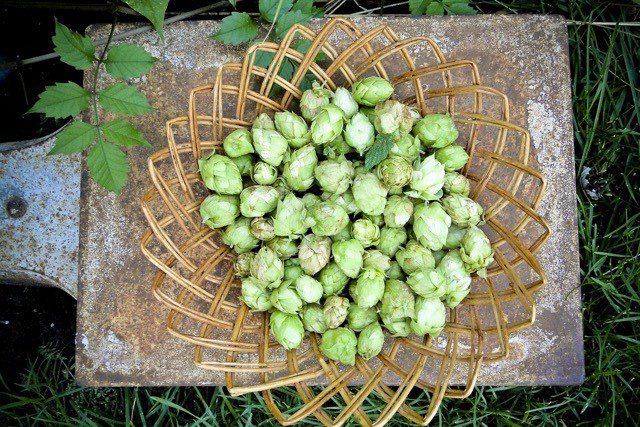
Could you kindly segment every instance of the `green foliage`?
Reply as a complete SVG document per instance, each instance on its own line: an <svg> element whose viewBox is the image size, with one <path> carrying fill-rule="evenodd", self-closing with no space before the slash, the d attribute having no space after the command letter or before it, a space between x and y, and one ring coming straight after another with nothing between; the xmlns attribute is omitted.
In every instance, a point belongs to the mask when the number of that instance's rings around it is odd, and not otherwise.
<svg viewBox="0 0 640 427"><path fill-rule="evenodd" d="M151 148L149 142L145 140L141 132L136 129L131 123L123 119L115 119L99 127L107 140L114 144L122 146L143 146Z"/></svg>
<svg viewBox="0 0 640 427"><path fill-rule="evenodd" d="M259 10L262 18L268 22L272 23L277 17L281 17L285 14L290 11L293 5L293 0L259 0Z"/></svg>
<svg viewBox="0 0 640 427"><path fill-rule="evenodd" d="M67 154L80 153L90 146L94 141L97 135L97 128L87 123L80 121L76 121L71 123L67 126L57 135L55 144L51 151L47 155L60 154Z"/></svg>
<svg viewBox="0 0 640 427"><path fill-rule="evenodd" d="M135 87L127 85L123 83L116 83L98 92L98 98L101 104L104 108L114 112L129 115L138 115L154 110L149 104L145 96L136 90Z"/></svg>
<svg viewBox="0 0 640 427"><path fill-rule="evenodd" d="M226 44L237 45L251 40L258 35L258 27L254 20L245 12L232 12L231 14L222 20L220 29L213 36L214 39Z"/></svg>
<svg viewBox="0 0 640 427"><path fill-rule="evenodd" d="M469 0L409 0L409 8L412 15L444 15L446 13L453 15L465 15L476 14L477 12L473 7L469 5Z"/></svg>
<svg viewBox="0 0 640 427"><path fill-rule="evenodd" d="M366 152L365 157L365 169L369 170L381 162L386 159L389 154L394 143L394 136L391 134L377 134L376 141L372 147Z"/></svg>
<svg viewBox="0 0 640 427"><path fill-rule="evenodd" d="M164 23L164 17L168 4L168 0L122 0L128 5L137 12L144 16L151 22L161 39L164 39L163 27Z"/></svg>
<svg viewBox="0 0 640 427"><path fill-rule="evenodd" d="M121 149L99 137L97 143L89 150L86 161L91 175L95 181L109 191L119 194L127 179L129 171L129 166L126 155Z"/></svg>
<svg viewBox="0 0 640 427"><path fill-rule="evenodd" d="M105 60L105 67L108 73L114 77L126 79L137 77L149 71L157 59L148 53L144 48L127 43L123 43L109 49L107 57Z"/></svg>
<svg viewBox="0 0 640 427"><path fill-rule="evenodd" d="M75 83L71 82L65 83L57 83L53 86L48 86L43 93L39 94L39 99L33 107L29 111L29 113L41 113L51 118L63 118L73 116L78 114L83 110L88 107L91 97L90 93Z"/></svg>
<svg viewBox="0 0 640 427"><path fill-rule="evenodd" d="M56 19L55 26L55 35L51 38L55 46L55 50L60 56L61 61L79 70L84 70L90 68L93 63L96 59L95 55L95 47L92 41L89 37L85 37L61 24Z"/></svg>

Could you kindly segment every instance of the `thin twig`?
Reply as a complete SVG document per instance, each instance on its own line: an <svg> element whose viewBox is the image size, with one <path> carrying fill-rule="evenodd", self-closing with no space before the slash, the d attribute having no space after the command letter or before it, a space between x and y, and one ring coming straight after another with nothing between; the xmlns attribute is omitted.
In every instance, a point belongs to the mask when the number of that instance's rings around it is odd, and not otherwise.
<svg viewBox="0 0 640 427"><path fill-rule="evenodd" d="M94 126L99 126L98 104L98 100L97 87L98 81L100 74L100 69L105 60L106 54L113 37L115 30L117 22L117 14L115 14L111 27L110 32L100 56L98 59L95 70L93 74L92 91L92 100L94 116L92 121ZM99 129L97 133L100 142L101 139Z"/></svg>

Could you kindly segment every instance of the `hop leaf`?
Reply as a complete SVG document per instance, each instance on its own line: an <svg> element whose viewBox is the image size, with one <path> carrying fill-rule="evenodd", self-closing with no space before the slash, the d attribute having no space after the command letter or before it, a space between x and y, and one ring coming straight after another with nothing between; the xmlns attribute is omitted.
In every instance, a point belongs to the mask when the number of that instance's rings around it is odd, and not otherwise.
<svg viewBox="0 0 640 427"><path fill-rule="evenodd" d="M39 94L39 99L33 107L29 111L29 113L42 113L51 118L62 118L76 115L89 106L90 93L75 83L69 82L67 83L57 83L53 86L46 87L45 91Z"/></svg>
<svg viewBox="0 0 640 427"><path fill-rule="evenodd" d="M365 168L369 170L384 160L389 154L393 145L393 134L379 134L376 138L375 144L366 152L365 159Z"/></svg>
<svg viewBox="0 0 640 427"><path fill-rule="evenodd" d="M304 12L300 10L293 10L289 13L285 14L277 20L276 27L276 37L282 38L286 35L287 31L296 24L304 24L309 22L313 15Z"/></svg>
<svg viewBox="0 0 640 427"><path fill-rule="evenodd" d="M236 12L232 12L230 16L228 16L222 20L220 30L211 37L223 43L228 44L237 45L249 41L258 35L258 27L255 21L245 12L240 13Z"/></svg>
<svg viewBox="0 0 640 427"><path fill-rule="evenodd" d="M48 154L49 155L60 154L70 154L82 152L93 143L97 135L97 131L96 127L81 121L75 121L63 129L56 137L56 141L54 146Z"/></svg>
<svg viewBox="0 0 640 427"><path fill-rule="evenodd" d="M105 61L105 68L112 76L127 79L140 76L148 71L157 59L148 53L144 48L126 43L121 44L113 47L109 50L108 55Z"/></svg>
<svg viewBox="0 0 640 427"><path fill-rule="evenodd" d="M51 38L55 46L55 50L60 56L61 61L79 70L84 70L90 68L95 59L95 47L92 41L89 37L84 37L78 33L70 29L56 20L55 25L55 35Z"/></svg>
<svg viewBox="0 0 640 427"><path fill-rule="evenodd" d="M105 137L112 143L123 146L140 146L151 147L148 141L145 140L141 132L136 129L131 123L123 119L116 119L100 126L100 128L104 134Z"/></svg>
<svg viewBox="0 0 640 427"><path fill-rule="evenodd" d="M100 139L88 153L87 158L87 164L90 174L97 183L109 191L119 194L127 179L129 171L129 166L125 153L118 147L106 141Z"/></svg>
<svg viewBox="0 0 640 427"><path fill-rule="evenodd" d="M149 104L145 96L139 92L134 87L121 83L117 83L102 90L97 94L101 105L105 108L114 112L129 115L137 115L154 110Z"/></svg>
<svg viewBox="0 0 640 427"><path fill-rule="evenodd" d="M259 10L261 15L266 21L270 22L274 22L274 20L279 19L292 8L293 4L292 0L259 0Z"/></svg>
<svg viewBox="0 0 640 427"><path fill-rule="evenodd" d="M124 0L124 2L137 12L147 18L152 24L158 33L161 39L164 39L163 29L164 21L164 17L168 4L168 0Z"/></svg>

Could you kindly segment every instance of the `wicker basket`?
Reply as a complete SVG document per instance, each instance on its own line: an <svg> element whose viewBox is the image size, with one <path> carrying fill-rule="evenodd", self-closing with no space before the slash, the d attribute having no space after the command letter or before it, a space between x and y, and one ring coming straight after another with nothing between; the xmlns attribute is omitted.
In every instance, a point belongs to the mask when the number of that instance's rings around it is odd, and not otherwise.
<svg viewBox="0 0 640 427"><path fill-rule="evenodd" d="M233 395L261 391L270 411L281 424L290 425L312 415L325 425L342 425L352 416L363 425L383 425L397 412L417 424L427 424L434 417L443 398L465 398L472 392L481 364L499 361L509 354L509 334L534 323L536 310L532 294L545 285L544 271L534 255L550 234L545 221L536 213L545 185L544 178L529 165L531 145L528 131L510 123L508 98L495 89L482 85L478 67L470 60L447 61L435 42L425 37L400 38L384 24L363 35L349 20L332 19L317 33L304 26L294 25L280 45L265 41L248 48L242 63L227 63L220 68L214 84L194 88L189 98L189 115L167 122L168 147L152 155L147 162L154 187L143 197L142 208L150 227L140 243L143 253L159 269L152 284L153 295L169 309L167 331L195 347L195 363L202 368L225 372L227 390ZM455 120L471 160L462 172L472 181L472 197L484 206L486 215L485 233L490 237L496 256L485 280L474 276L471 293L457 308L449 310L446 328L437 339L412 337L386 340L385 350L370 362L358 358L352 368L328 360L320 353L318 336L309 333L300 349L285 352L269 335L268 313L254 313L238 300L239 282L233 275L232 264L235 254L219 240L218 232L203 225L197 209L207 192L197 172L197 160L220 148L224 137L238 127L248 127L259 112L291 109L300 97L309 75L335 89L374 74L390 79L396 87L395 99L418 106L422 113L448 112ZM292 386L305 404L296 413L285 416L279 407L276 387ZM423 390L430 403L426 411L417 411L405 400L415 386ZM384 403L377 414L364 413L360 405L373 391ZM280 68L298 64L290 81L278 76ZM258 54L273 57L268 69L255 65ZM305 55L294 49L302 39L311 42ZM325 404L343 403L340 413L326 410ZM327 59L314 61L321 52Z"/></svg>

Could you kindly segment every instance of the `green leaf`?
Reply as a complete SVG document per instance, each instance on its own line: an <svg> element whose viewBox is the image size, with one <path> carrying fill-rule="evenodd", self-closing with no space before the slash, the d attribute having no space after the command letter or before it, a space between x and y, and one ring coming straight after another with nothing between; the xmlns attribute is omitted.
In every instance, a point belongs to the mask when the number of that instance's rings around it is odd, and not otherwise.
<svg viewBox="0 0 640 427"><path fill-rule="evenodd" d="M133 87L122 83L116 83L102 90L98 94L99 102L104 108L114 112L129 115L139 115L149 111L153 111L153 109L149 104L145 96Z"/></svg>
<svg viewBox="0 0 640 427"><path fill-rule="evenodd" d="M231 5L235 8L236 8L237 2L237 0L228 0Z"/></svg>
<svg viewBox="0 0 640 427"><path fill-rule="evenodd" d="M129 165L125 153L118 147L101 139L89 150L86 161L90 174L98 184L107 190L119 194L127 179L129 171Z"/></svg>
<svg viewBox="0 0 640 427"><path fill-rule="evenodd" d="M61 154L70 154L82 152L94 142L97 135L97 131L96 127L87 123L80 121L74 121L63 129L56 137L55 146L49 151L48 155Z"/></svg>
<svg viewBox="0 0 640 427"><path fill-rule="evenodd" d="M446 9L449 14L458 15L469 15L476 14L477 10L470 6L467 1L453 1L446 4Z"/></svg>
<svg viewBox="0 0 640 427"><path fill-rule="evenodd" d="M60 56L61 61L79 70L85 70L91 67L93 63L96 59L95 55L95 47L92 41L89 37L84 37L80 34L70 29L56 20L55 25L55 35L51 38L55 46L55 50Z"/></svg>
<svg viewBox="0 0 640 427"><path fill-rule="evenodd" d="M290 10L293 4L291 0L259 0L259 10L262 17L268 22L274 22L275 19L281 18L284 14Z"/></svg>
<svg viewBox="0 0 640 427"><path fill-rule="evenodd" d="M428 6L432 3L432 0L409 0L409 7L411 14L417 16L424 15L427 10Z"/></svg>
<svg viewBox="0 0 640 427"><path fill-rule="evenodd" d="M131 123L123 119L115 119L99 127L107 140L117 145L126 146L140 146L151 147L148 141L143 137L142 133L135 128Z"/></svg>
<svg viewBox="0 0 640 427"><path fill-rule="evenodd" d="M300 39L295 46L295 50L303 54L306 54L309 49L311 45L311 41L307 39ZM316 63L318 61L326 60L328 58L326 54L321 50L317 55L315 59Z"/></svg>
<svg viewBox="0 0 640 427"><path fill-rule="evenodd" d="M377 165L388 156L393 146L394 142L394 134L380 134L376 137L376 141L372 147L366 152L365 159L365 169L368 170Z"/></svg>
<svg viewBox="0 0 640 427"><path fill-rule="evenodd" d="M222 20L220 29L211 37L225 44L237 45L248 41L256 37L258 33L258 27L255 21L245 12L240 13L236 12L232 12L230 16L228 16Z"/></svg>
<svg viewBox="0 0 640 427"><path fill-rule="evenodd" d="M69 82L67 83L57 83L53 86L46 87L45 91L39 94L39 99L33 107L29 111L29 113L42 113L51 118L63 118L79 114L84 109L88 107L91 95L90 93L75 83Z"/></svg>
<svg viewBox="0 0 640 427"><path fill-rule="evenodd" d="M148 19L152 24L158 33L161 39L164 39L163 29L164 21L164 17L168 4L168 0L122 0L133 9Z"/></svg>
<svg viewBox="0 0 640 427"><path fill-rule="evenodd" d="M157 60L142 47L127 43L123 43L109 49L107 57L105 61L105 67L108 73L114 77L126 79L137 77L147 72Z"/></svg>
<svg viewBox="0 0 640 427"><path fill-rule="evenodd" d="M285 36L288 30L296 24L305 24L309 22L312 17L312 15L303 12L299 10L292 11L282 16L276 23L276 36L281 39Z"/></svg>
<svg viewBox="0 0 640 427"><path fill-rule="evenodd" d="M437 15L441 16L444 15L444 11L445 11L444 7L441 3L437 2L432 2L427 8L425 12L428 15Z"/></svg>
<svg viewBox="0 0 640 427"><path fill-rule="evenodd" d="M314 18L319 18L324 16L324 12L322 8L314 7L313 0L298 0L293 4L292 11L300 11L304 14L309 15Z"/></svg>

